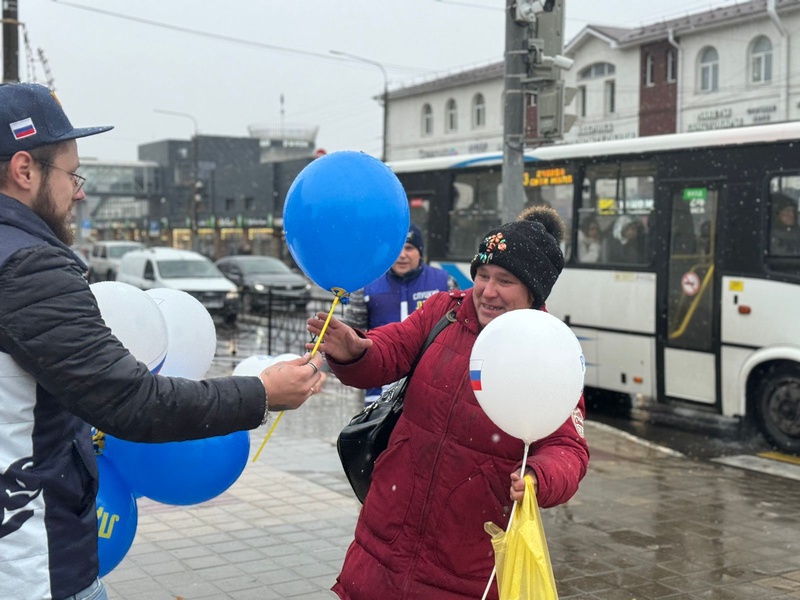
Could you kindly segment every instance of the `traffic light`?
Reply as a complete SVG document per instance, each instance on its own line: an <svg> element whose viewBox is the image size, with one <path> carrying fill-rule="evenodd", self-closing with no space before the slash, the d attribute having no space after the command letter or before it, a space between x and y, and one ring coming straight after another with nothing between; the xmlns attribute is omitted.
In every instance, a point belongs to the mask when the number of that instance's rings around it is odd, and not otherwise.
<svg viewBox="0 0 800 600"><path fill-rule="evenodd" d="M562 137L569 129L577 118L572 115L564 115L564 109L571 101L577 90L573 88L566 88L561 78L561 71L571 69L574 61L563 55L564 35L564 0L518 0L517 11L517 20L524 16L529 24L529 36L526 41L528 56L526 77L522 79L523 86L535 97L536 113L536 133L534 138L526 141L552 141Z"/></svg>
<svg viewBox="0 0 800 600"><path fill-rule="evenodd" d="M528 78L525 83L534 83L538 81L554 81L560 79L560 70L569 69L574 61L562 55L563 49L564 16L563 5L564 0L552 0L543 5L538 1L524 10L519 3L516 11L523 10L524 14L533 15L529 22L529 36L527 40L528 60ZM548 6L551 10L547 11Z"/></svg>
<svg viewBox="0 0 800 600"><path fill-rule="evenodd" d="M535 93L536 101L536 135L538 140L545 141L561 138L572 126L577 119L576 115L566 115L564 111L565 107L570 104L578 89L571 87L566 87L563 81L559 80L551 83L541 88Z"/></svg>

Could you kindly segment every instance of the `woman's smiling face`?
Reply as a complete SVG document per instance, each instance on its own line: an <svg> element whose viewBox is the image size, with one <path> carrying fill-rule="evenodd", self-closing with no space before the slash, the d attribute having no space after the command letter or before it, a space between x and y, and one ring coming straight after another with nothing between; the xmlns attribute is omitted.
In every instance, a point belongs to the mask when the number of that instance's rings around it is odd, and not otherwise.
<svg viewBox="0 0 800 600"><path fill-rule="evenodd" d="M484 327L496 317L513 310L527 308L531 308L533 300L528 288L515 276L509 271L499 266L489 264L479 266L476 272L474 283L473 300L480 325Z"/></svg>

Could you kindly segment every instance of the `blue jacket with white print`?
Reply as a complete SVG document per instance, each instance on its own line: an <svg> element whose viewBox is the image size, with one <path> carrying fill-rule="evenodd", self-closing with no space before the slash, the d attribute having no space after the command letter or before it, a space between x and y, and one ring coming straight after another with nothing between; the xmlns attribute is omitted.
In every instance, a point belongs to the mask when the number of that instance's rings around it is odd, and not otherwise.
<svg viewBox="0 0 800 600"><path fill-rule="evenodd" d="M0 597L23 600L64 599L89 586L98 576L96 497L99 477L91 437L90 424L105 432L127 440L155 442L176 441L224 434L258 426L265 412L265 388L257 377L239 377L199 382L153 375L124 348L103 321L94 297L82 274L86 267L27 205L0 193Z"/></svg>

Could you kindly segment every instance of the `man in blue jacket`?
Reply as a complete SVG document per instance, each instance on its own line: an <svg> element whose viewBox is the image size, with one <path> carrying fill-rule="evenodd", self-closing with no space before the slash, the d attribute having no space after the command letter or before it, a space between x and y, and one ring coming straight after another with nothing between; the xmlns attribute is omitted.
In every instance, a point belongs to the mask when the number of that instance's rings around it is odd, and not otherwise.
<svg viewBox="0 0 800 600"><path fill-rule="evenodd" d="M322 385L321 358L304 358L270 367L256 377L231 377L197 381L153 375L124 348L105 324L83 273L87 268L72 251L71 206L85 198L76 139L109 131L112 127L73 128L54 93L38 84L1 84L0 89L0 598L22 600L105 600L107 594L98 578L96 499L99 479L90 426L125 440L153 442L179 441L223 435L260 426L270 412L297 408Z"/></svg>
<svg viewBox="0 0 800 600"><path fill-rule="evenodd" d="M422 259L424 246L422 233L416 225L411 222L403 250L389 271L362 289L351 294L344 316L343 321L352 327L366 330L390 323L402 321L423 304L426 299L438 292L457 289L456 281L443 270L425 264ZM381 388L372 388L365 391L365 406L377 400L381 393Z"/></svg>

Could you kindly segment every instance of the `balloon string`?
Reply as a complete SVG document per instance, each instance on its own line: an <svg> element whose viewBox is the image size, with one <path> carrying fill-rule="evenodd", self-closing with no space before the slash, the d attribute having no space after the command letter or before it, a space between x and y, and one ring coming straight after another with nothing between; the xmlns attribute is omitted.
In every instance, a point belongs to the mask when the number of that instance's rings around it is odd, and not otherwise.
<svg viewBox="0 0 800 600"><path fill-rule="evenodd" d="M253 464L257 460L265 446L267 442L270 438L283 415L283 411L280 411L267 433L258 450L254 456L252 460Z"/></svg>
<svg viewBox="0 0 800 600"><path fill-rule="evenodd" d="M345 295L345 290L338 288L334 288L335 297L323 327L314 348L311 353L311 357L313 357L317 351L332 317L336 306L341 298ZM277 416L252 460L253 464L257 460L264 448L267 442L270 438L283 415L283 410Z"/></svg>
<svg viewBox="0 0 800 600"><path fill-rule="evenodd" d="M340 300L345 294L344 290L340 288L333 288L334 293L336 294L330 310L314 347L311 353L311 358L315 355L322 341L334 312L336 306Z"/></svg>
<svg viewBox="0 0 800 600"><path fill-rule="evenodd" d="M493 569L481 600L486 600L487 597L496 574L496 564ZM524 478L529 449L529 445L527 442L525 446L522 464L520 471L520 477ZM515 500L512 506L511 513L507 527L506 534L510 531L511 526L514 517L517 501Z"/></svg>

